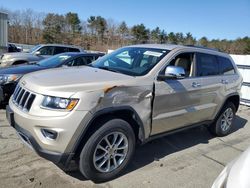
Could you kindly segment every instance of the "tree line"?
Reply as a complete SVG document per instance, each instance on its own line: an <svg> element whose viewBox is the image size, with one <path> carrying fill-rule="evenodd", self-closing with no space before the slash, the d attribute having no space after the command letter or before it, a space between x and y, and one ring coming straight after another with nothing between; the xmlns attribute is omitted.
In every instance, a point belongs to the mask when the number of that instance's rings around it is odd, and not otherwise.
<svg viewBox="0 0 250 188"><path fill-rule="evenodd" d="M141 43L165 43L189 45L196 45L213 48L232 54L250 54L250 37L239 38L232 40L222 39L224 40L214 39L210 40L205 36L199 39L195 38L189 31L188 33L176 32L176 33L162 29L158 27L151 29L147 28L143 23L131 26L128 26L125 21L119 22L112 19L107 19L101 16L91 16L85 20L80 19L77 13L69 12L65 14L47 13L42 13L36 12L30 9L25 10L7 11L9 14L9 41L16 43L34 44L45 43L59 43L77 45L89 50L96 50L105 51L108 49L115 49L122 46L127 45Z"/></svg>

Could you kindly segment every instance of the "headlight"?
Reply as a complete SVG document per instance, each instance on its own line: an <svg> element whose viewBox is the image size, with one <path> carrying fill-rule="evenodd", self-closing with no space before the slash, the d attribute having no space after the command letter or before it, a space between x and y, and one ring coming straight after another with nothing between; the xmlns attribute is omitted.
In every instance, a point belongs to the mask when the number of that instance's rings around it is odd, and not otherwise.
<svg viewBox="0 0 250 188"><path fill-rule="evenodd" d="M52 109L66 110L70 111L73 110L73 109L77 104L79 100L77 99L71 99L56 97L49 96L45 96L44 100L43 101L41 106L45 108Z"/></svg>
<svg viewBox="0 0 250 188"><path fill-rule="evenodd" d="M23 75L15 74L7 74L5 75L0 75L0 84L8 84L9 83L18 81L22 76Z"/></svg>

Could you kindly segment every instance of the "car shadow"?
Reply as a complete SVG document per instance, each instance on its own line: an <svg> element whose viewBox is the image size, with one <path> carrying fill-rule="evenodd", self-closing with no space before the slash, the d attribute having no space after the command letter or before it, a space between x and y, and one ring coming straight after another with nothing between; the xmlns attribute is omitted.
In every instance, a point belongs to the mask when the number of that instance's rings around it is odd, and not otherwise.
<svg viewBox="0 0 250 188"><path fill-rule="evenodd" d="M208 130L204 125L199 127L193 128L157 139L151 141L146 144L137 147L135 154L131 162L128 167L121 175L122 176L141 168L155 161L158 161L166 156L194 146L200 144L208 144L210 139L215 138ZM247 124L247 120L238 116L236 116L234 125L236 125L232 132L234 132L242 128ZM75 170L76 171L67 172L69 175L82 181L86 180L81 174L80 172Z"/></svg>

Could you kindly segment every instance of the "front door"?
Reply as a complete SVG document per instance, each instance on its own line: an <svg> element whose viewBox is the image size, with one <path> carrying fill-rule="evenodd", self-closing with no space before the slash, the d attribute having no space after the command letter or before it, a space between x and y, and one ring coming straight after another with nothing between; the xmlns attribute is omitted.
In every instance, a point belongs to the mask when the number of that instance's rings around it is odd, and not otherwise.
<svg viewBox="0 0 250 188"><path fill-rule="evenodd" d="M176 129L195 123L199 121L199 109L201 105L201 95L202 91L201 78L195 77L194 66L195 68L195 62L194 53L183 53L176 56L169 64L173 66L179 66L184 68L186 74L184 79L175 80L173 79L167 79L163 81L155 81L155 97L153 107L152 130L151 135L157 134Z"/></svg>

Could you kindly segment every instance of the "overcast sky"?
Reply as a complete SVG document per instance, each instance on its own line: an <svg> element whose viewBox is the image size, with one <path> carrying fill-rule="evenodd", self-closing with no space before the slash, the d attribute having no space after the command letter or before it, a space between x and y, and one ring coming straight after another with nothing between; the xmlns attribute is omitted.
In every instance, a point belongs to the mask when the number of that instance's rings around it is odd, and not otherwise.
<svg viewBox="0 0 250 188"><path fill-rule="evenodd" d="M107 18L111 18L118 22L125 21L130 26L137 24L144 23L148 28L152 29L158 26L168 32L190 32L197 38L204 36L208 37L210 39L235 39L239 37L250 36L250 0L208 0L204 1L200 0L180 0L176 1L158 0L81 0L44 0L40 1L32 0L0 0L0 6L12 10L21 10L29 8L33 9L35 11L48 13L49 12L64 14L70 11L78 13L79 17L83 20L85 20L92 15L99 15Z"/></svg>

